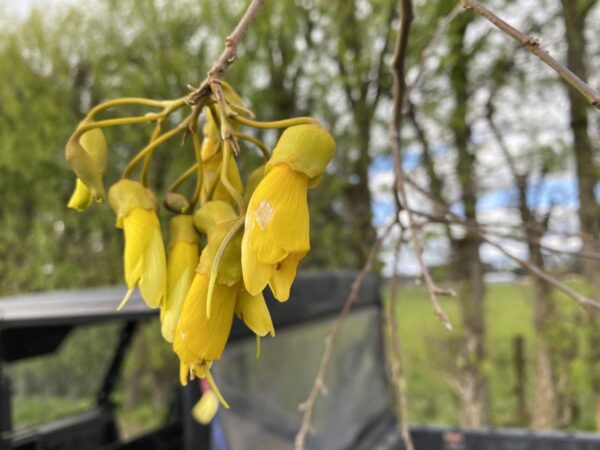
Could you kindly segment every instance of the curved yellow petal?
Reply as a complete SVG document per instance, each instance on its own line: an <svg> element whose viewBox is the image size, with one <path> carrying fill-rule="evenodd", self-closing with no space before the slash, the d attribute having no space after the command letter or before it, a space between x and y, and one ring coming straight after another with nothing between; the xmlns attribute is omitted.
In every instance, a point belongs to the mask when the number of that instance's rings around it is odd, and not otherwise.
<svg viewBox="0 0 600 450"><path fill-rule="evenodd" d="M288 300L290 293L291 286L296 276L297 266L300 260L307 254L305 253L295 253L291 254L285 259L277 265L269 282L269 285L276 299L282 302Z"/></svg>
<svg viewBox="0 0 600 450"><path fill-rule="evenodd" d="M140 293L148 305L152 308L156 308L160 306L162 301L166 294L167 273L165 250L159 226L152 230L152 237L149 243L146 247L143 258L143 271L139 283Z"/></svg>
<svg viewBox="0 0 600 450"><path fill-rule="evenodd" d="M294 171L284 164L272 168L259 184L253 194L248 207L247 218L250 223L248 230L251 234L252 248L261 262L273 264L279 262L289 253L306 252L310 249L309 236L309 216L307 199L308 177L302 173Z"/></svg>
<svg viewBox="0 0 600 450"><path fill-rule="evenodd" d="M74 209L80 212L84 211L91 205L93 200L90 192L86 185L77 177L75 188L68 202L67 207Z"/></svg>
<svg viewBox="0 0 600 450"><path fill-rule="evenodd" d="M134 287L141 277L143 270L143 264L142 260L145 251L153 236L154 229L159 226L157 217L153 211L140 208L133 208L123 219L123 226L125 238L124 266L126 283L129 288Z"/></svg>
<svg viewBox="0 0 600 450"><path fill-rule="evenodd" d="M274 270L274 266L270 264L266 264L258 260L251 247L251 230L246 229L242 238L241 253L241 259L242 271L245 288L251 295L258 295L263 291L272 275ZM246 218L246 225L252 226Z"/></svg>
<svg viewBox="0 0 600 450"><path fill-rule="evenodd" d="M217 283L213 293L211 317L207 319L206 312L206 298L208 287L208 276L196 273L188 294L185 300L179 321L174 335L173 346L181 361L186 364L192 364L204 360L216 360L220 358L230 333L239 285L228 286Z"/></svg>
<svg viewBox="0 0 600 450"><path fill-rule="evenodd" d="M254 296L250 294L243 289L241 289L238 295L236 306L236 313L253 332L257 335L263 337L270 333L273 337L275 333L270 314L262 294Z"/></svg>
<svg viewBox="0 0 600 450"><path fill-rule="evenodd" d="M181 313L183 305L194 275L194 269L188 267L176 282L170 282L168 279L168 290L165 305L161 310L161 332L165 341L172 343L173 341L175 329ZM170 286L174 283L173 287Z"/></svg>

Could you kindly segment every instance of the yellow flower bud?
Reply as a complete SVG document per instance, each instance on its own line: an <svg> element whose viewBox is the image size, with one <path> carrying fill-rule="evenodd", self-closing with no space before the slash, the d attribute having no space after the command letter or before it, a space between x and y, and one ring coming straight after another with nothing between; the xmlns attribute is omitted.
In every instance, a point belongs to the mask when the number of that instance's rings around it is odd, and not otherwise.
<svg viewBox="0 0 600 450"><path fill-rule="evenodd" d="M207 119L203 129L204 138L202 143L201 154L203 161L203 185L201 195L201 199L204 203L207 200L208 194L212 192L211 200L223 200L235 205L235 201L220 180L220 172L223 158L221 140L218 129L211 115L210 110L207 110ZM227 178L237 192L241 193L243 190L243 185L237 164L233 154L228 162Z"/></svg>
<svg viewBox="0 0 600 450"><path fill-rule="evenodd" d="M80 137L78 141L72 138L67 143L65 155L69 164L77 176L86 186L89 190L92 198L97 201L102 201L104 198L104 189L102 180L102 176L106 168L107 148L106 142L102 130L97 127L86 132Z"/></svg>
<svg viewBox="0 0 600 450"><path fill-rule="evenodd" d="M267 165L267 173L274 167L280 164L285 164L296 171L304 174L312 180L323 174L327 165L331 160L335 151L335 142L327 130L317 123L311 124L299 125L290 127L285 130L279 139Z"/></svg>

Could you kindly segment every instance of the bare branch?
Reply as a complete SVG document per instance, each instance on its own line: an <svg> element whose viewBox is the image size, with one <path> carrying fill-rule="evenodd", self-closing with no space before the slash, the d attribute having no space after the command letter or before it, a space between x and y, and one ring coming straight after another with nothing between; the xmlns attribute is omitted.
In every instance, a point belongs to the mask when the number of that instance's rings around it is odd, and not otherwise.
<svg viewBox="0 0 600 450"><path fill-rule="evenodd" d="M529 51L550 67L557 73L570 85L584 96L592 106L600 111L600 97L592 88L569 69L558 61L542 48L539 40L529 36L513 27L482 5L476 0L460 0L460 4L466 9L471 9L479 15L490 22L499 29L517 41Z"/></svg>
<svg viewBox="0 0 600 450"><path fill-rule="evenodd" d="M562 292L574 300L581 306L588 309L596 309L600 310L600 303L575 291L559 280L535 265L513 254L507 250L501 245L490 239L479 227L474 225L453 212L445 203L429 193L413 180L407 177L406 182L419 192L442 207L445 213L453 222L461 225L476 235L483 241L494 247L506 256L533 274L543 279Z"/></svg>
<svg viewBox="0 0 600 450"><path fill-rule="evenodd" d="M428 290L435 314L448 330L452 329L451 322L443 310L437 296L447 291L436 286L423 259L423 252L416 224L409 205L406 187L406 175L402 166L400 144L400 131L402 119L402 108L406 92L405 71L405 61L410 27L413 17L412 0L401 0L402 14L400 28L398 32L395 51L392 66L394 73L394 93L393 116L389 126L388 137L394 161L395 186L403 207L407 214L409 228L414 249L419 265L420 271Z"/></svg>
<svg viewBox="0 0 600 450"><path fill-rule="evenodd" d="M303 414L301 425L299 430L295 438L295 450L304 450L306 438L309 432L315 403L319 395L325 391L325 377L330 363L337 338L347 318L350 311L358 299L360 289L368 274L372 271L373 265L382 243L386 238L395 224L394 221L385 228L380 237L376 240L362 269L352 284L351 291L331 331L325 339L325 347L314 382L307 398L299 407Z"/></svg>
<svg viewBox="0 0 600 450"><path fill-rule="evenodd" d="M255 20L260 10L264 3L264 0L252 0L246 11L233 31L225 40L225 48L219 57L208 72L206 77L199 87L191 92L186 99L186 103L190 105L195 105L199 103L202 98L209 94L210 90L210 84L215 81L222 79L229 66L237 59L237 48L244 37L249 27Z"/></svg>
<svg viewBox="0 0 600 450"><path fill-rule="evenodd" d="M432 38L421 54L419 63L416 75L406 89L406 100L408 100L411 94L417 86L425 72L427 60L433 54L434 50L450 24L456 17L464 11L464 8L459 4L446 16L439 20L438 25L434 33Z"/></svg>

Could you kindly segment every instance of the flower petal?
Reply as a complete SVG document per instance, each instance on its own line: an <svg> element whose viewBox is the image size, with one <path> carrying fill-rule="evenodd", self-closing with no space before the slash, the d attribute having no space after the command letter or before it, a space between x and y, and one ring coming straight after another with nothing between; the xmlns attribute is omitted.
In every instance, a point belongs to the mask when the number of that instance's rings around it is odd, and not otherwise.
<svg viewBox="0 0 600 450"><path fill-rule="evenodd" d="M262 294L254 296L250 294L243 289L241 289L238 295L236 306L236 313L253 332L257 335L263 337L270 333L273 337L275 333L270 314Z"/></svg>
<svg viewBox="0 0 600 450"><path fill-rule="evenodd" d="M196 273L188 294L184 302L183 309L175 332L173 346L181 361L187 364L192 364L204 360L216 360L220 358L230 333L239 284L232 286L228 286L217 283L214 289L212 303L211 318L206 317L206 298L208 287L208 276Z"/></svg>
<svg viewBox="0 0 600 450"><path fill-rule="evenodd" d="M152 237L144 252L143 261L144 265L142 275L139 282L140 293L148 305L152 308L156 308L160 306L162 300L166 294L166 286L167 276L165 251L160 229L157 225L152 232Z"/></svg>
<svg viewBox="0 0 600 450"><path fill-rule="evenodd" d="M123 225L125 237L124 265L126 285L130 288L134 287L142 274L143 266L140 262L144 255L145 250L152 238L154 228L158 226L158 219L153 211L140 208L134 208L123 218Z"/></svg>
<svg viewBox="0 0 600 450"><path fill-rule="evenodd" d="M295 253L291 254L278 265L271 278L269 284L275 298L282 302L288 300L290 293L291 286L296 276L298 262L306 255L306 251L302 253Z"/></svg>
<svg viewBox="0 0 600 450"><path fill-rule="evenodd" d="M218 409L219 404L219 400L216 394L212 390L208 390L203 393L201 398L192 409L192 415L196 421L204 425L208 425L212 420L216 414Z"/></svg>
<svg viewBox="0 0 600 450"><path fill-rule="evenodd" d="M266 264L258 260L255 253L251 250L251 230L246 229L242 239L241 256L242 270L245 289L252 295L257 295L263 291L272 275L274 270L274 266L270 264ZM248 217L245 224L249 223Z"/></svg>
<svg viewBox="0 0 600 450"><path fill-rule="evenodd" d="M259 184L251 198L246 216L251 223L250 229L252 241L252 250L256 252L258 259L265 263L273 264L282 260L288 253L308 251L310 247L309 238L309 216L307 199L308 177L301 173L297 172L282 164L272 168Z"/></svg>

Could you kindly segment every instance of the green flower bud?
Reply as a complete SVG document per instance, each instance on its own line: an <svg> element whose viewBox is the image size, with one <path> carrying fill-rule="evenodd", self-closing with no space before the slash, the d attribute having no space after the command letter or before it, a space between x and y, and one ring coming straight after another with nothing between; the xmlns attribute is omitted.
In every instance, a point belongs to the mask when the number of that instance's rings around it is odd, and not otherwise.
<svg viewBox="0 0 600 450"><path fill-rule="evenodd" d="M179 214L186 214L190 209L190 203L186 196L180 193L174 192L168 192L165 196L164 203L165 207L172 212Z"/></svg>
<svg viewBox="0 0 600 450"><path fill-rule="evenodd" d="M104 189L102 180L102 176L106 167L106 141L101 129L96 128L88 131L83 134L78 141L72 138L67 143L65 155L69 164L77 176L86 186L89 190L92 198L99 202L104 200Z"/></svg>

